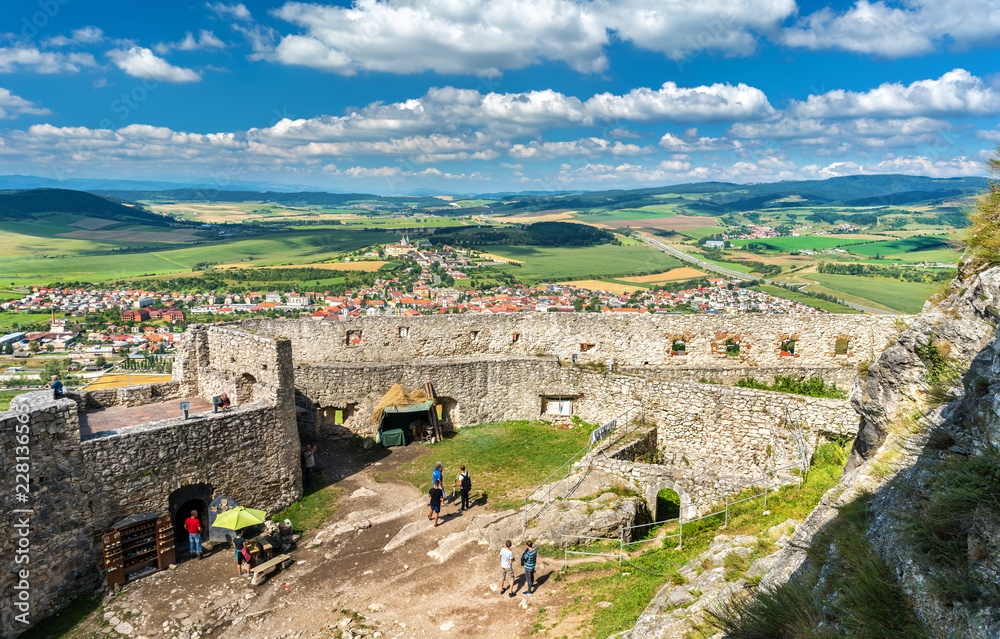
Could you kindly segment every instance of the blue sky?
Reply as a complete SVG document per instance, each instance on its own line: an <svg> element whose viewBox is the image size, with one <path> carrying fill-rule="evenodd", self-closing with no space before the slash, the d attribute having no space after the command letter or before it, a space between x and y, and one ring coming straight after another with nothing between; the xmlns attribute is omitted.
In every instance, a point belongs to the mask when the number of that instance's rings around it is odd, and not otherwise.
<svg viewBox="0 0 1000 639"><path fill-rule="evenodd" d="M984 174L983 162L1000 141L1000 4L991 0L820 3L790 0L361 0L351 3L183 1L156 3L86 0L6 0L0 24L0 173L58 178L87 177L209 182L221 186L248 181L390 194L422 189L464 193L521 190L635 188L705 180L746 182L820 178L859 173L902 173L944 177Z"/></svg>

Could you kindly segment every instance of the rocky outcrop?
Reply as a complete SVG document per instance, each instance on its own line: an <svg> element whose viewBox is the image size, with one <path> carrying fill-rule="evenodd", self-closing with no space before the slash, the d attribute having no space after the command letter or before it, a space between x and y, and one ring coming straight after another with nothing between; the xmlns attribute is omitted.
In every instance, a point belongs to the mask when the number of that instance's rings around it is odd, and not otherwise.
<svg viewBox="0 0 1000 639"><path fill-rule="evenodd" d="M917 318L853 385L851 400L862 421L844 476L796 531L789 544L776 555L775 564L760 582L765 589L807 574L818 574L827 580L837 548L821 546L824 531L835 523L842 508L863 500L870 515L864 535L872 550L890 567L907 602L932 636L983 638L1000 636L1000 607L992 596L966 597L959 588L948 592L939 586L943 574L959 575L965 586L1000 583L1000 566L995 558L1000 550L1000 521L994 507L970 507L966 546L952 564L918 551L916 535L905 526L915 512L926 518L925 506L941 494L936 480L947 464L994 453L1000 430L1000 340L996 336L997 309L1000 305L1000 267L976 272L962 272L939 302L929 302Z"/></svg>
<svg viewBox="0 0 1000 639"><path fill-rule="evenodd" d="M1000 305L1000 268L993 268L981 272L964 274L952 282L944 298L940 302L928 301L922 312L900 336L897 342L889 347L869 365L855 381L851 394L852 405L862 420L847 467L848 472L871 457L884 441L891 423L928 398L930 363L928 359L932 349L948 360L950 364L963 370L969 366L996 334L996 313Z"/></svg>

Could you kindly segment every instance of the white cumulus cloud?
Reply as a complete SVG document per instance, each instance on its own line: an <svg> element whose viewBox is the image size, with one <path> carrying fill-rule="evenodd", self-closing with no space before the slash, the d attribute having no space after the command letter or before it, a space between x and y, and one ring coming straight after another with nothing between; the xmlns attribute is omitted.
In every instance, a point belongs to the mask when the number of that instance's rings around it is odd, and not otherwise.
<svg viewBox="0 0 1000 639"><path fill-rule="evenodd" d="M810 95L804 102L792 101L787 110L794 116L805 118L818 118L872 116L888 117L909 116L986 116L1000 114L1000 90L963 69L954 69L935 79L920 80L907 85L900 83L885 83L867 92L836 90L818 95Z"/></svg>
<svg viewBox="0 0 1000 639"><path fill-rule="evenodd" d="M948 2L937 0L904 0L892 3L880 1L857 0L851 8L841 13L827 7L799 19L794 26L783 31L782 39L787 45L818 50L837 49L892 58L925 54L948 44L961 48L979 44L995 43L1000 34L1000 9L994 0L952 0Z"/></svg>
<svg viewBox="0 0 1000 639"><path fill-rule="evenodd" d="M42 51L32 46L16 46L14 47L0 47L0 73L11 73L19 71L29 71L45 74L65 72L76 73L83 67L96 67L96 62L90 53L63 53L48 51Z"/></svg>
<svg viewBox="0 0 1000 639"><path fill-rule="evenodd" d="M107 54L114 64L129 75L140 78L166 82L182 83L199 81L201 78L200 74L193 70L175 66L154 54L150 49L136 46L127 50L119 49L108 51Z"/></svg>
<svg viewBox="0 0 1000 639"><path fill-rule="evenodd" d="M221 18L226 18L241 21L250 21L252 17L250 12L244 4L240 3L235 4L217 3L206 3L206 7L215 14Z"/></svg>
<svg viewBox="0 0 1000 639"><path fill-rule="evenodd" d="M49 46L71 46L81 44L94 44L102 42L105 38L102 29L94 26L87 26L72 31L70 37L60 35L49 38L45 40L45 44Z"/></svg>
<svg viewBox="0 0 1000 639"><path fill-rule="evenodd" d="M48 109L39 107L32 102L10 92L8 89L0 88L0 119L12 119L26 114L35 115L43 115L51 113Z"/></svg>

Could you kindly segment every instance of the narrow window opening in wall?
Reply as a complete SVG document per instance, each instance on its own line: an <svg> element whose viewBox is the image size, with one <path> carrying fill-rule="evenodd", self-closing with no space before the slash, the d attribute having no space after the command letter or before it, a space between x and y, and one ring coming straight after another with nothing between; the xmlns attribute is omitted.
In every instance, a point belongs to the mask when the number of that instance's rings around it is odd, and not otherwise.
<svg viewBox="0 0 1000 639"><path fill-rule="evenodd" d="M236 358L232 356L230 358L230 363L236 363Z"/></svg>
<svg viewBox="0 0 1000 639"><path fill-rule="evenodd" d="M580 345L580 352L586 352L592 349L596 345L592 344L582 343Z"/></svg>
<svg viewBox="0 0 1000 639"><path fill-rule="evenodd" d="M520 335L519 333L513 333L511 339L512 343L516 343L519 341Z"/></svg>
<svg viewBox="0 0 1000 639"><path fill-rule="evenodd" d="M263 371L267 371L268 367L267 364L262 364L261 366L261 370Z"/></svg>
<svg viewBox="0 0 1000 639"><path fill-rule="evenodd" d="M362 330L352 330L347 332L346 339L346 346L360 346L362 342Z"/></svg>
<svg viewBox="0 0 1000 639"><path fill-rule="evenodd" d="M550 415L569 416L573 415L573 398L565 397L544 397L542 410L544 414Z"/></svg>
<svg viewBox="0 0 1000 639"><path fill-rule="evenodd" d="M740 346L739 341L733 338L726 339L726 355L730 357L737 357L740 352Z"/></svg>
<svg viewBox="0 0 1000 639"><path fill-rule="evenodd" d="M479 331L471 331L470 334L470 341L475 341L478 339Z"/></svg>
<svg viewBox="0 0 1000 639"><path fill-rule="evenodd" d="M400 338L404 338L408 337L408 327L398 327L398 337Z"/></svg>
<svg viewBox="0 0 1000 639"><path fill-rule="evenodd" d="M781 342L780 349L780 354L784 356L794 356L796 344L795 340L791 339L786 339Z"/></svg>
<svg viewBox="0 0 1000 639"><path fill-rule="evenodd" d="M835 344L835 355L847 355L848 351L849 343L849 338L845 337L837 337Z"/></svg>
<svg viewBox="0 0 1000 639"><path fill-rule="evenodd" d="M686 344L684 340L673 340L671 348L671 354L674 356L682 356L686 355Z"/></svg>

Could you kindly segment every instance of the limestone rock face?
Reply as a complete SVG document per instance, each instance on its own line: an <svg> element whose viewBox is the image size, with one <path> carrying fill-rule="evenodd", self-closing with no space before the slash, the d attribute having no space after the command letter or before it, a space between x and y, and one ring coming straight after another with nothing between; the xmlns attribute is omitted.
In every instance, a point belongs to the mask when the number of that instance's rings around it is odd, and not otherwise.
<svg viewBox="0 0 1000 639"><path fill-rule="evenodd" d="M637 497L621 497L612 493L605 493L590 501L572 500L561 500L552 502L546 510L538 517L537 526L528 529L526 534L531 535L540 542L562 544L564 534L590 537L619 538L622 529L649 521L647 508L644 501ZM631 541L630 537L626 535L626 541Z"/></svg>
<svg viewBox="0 0 1000 639"><path fill-rule="evenodd" d="M861 421L847 470L852 469L871 457L885 439L889 424L907 411L914 401L926 397L928 367L920 353L933 344L951 360L964 369L976 360L977 366L999 371L1000 364L983 353L985 346L996 336L996 309L1000 308L1000 268L991 268L962 280L953 281L948 295L938 305L928 300L922 312L900 336L898 341L887 349L867 367L867 374L859 375L852 388L851 402Z"/></svg>

